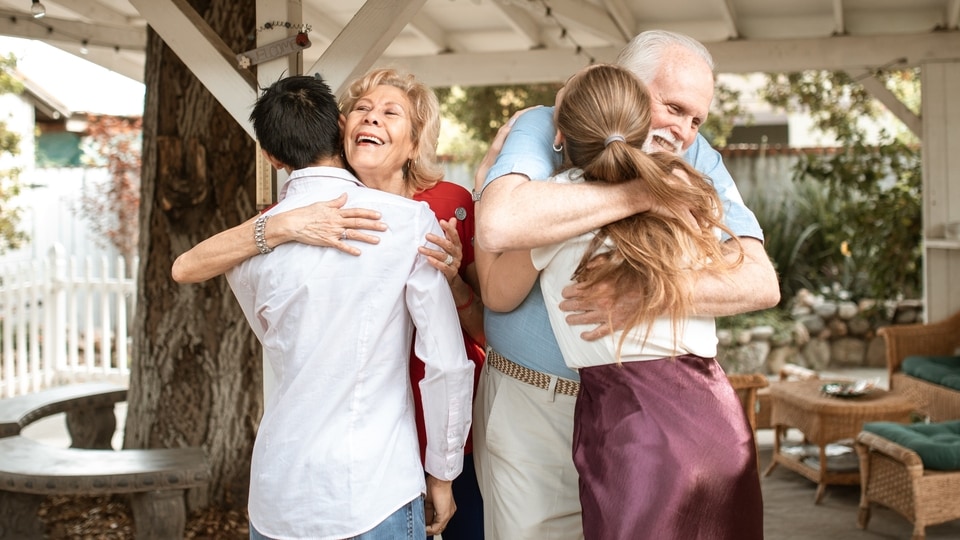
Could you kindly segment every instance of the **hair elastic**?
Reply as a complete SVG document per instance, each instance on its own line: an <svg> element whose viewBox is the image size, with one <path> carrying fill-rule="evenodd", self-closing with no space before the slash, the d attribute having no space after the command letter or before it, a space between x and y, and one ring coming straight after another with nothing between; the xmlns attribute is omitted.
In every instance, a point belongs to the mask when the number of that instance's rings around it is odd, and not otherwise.
<svg viewBox="0 0 960 540"><path fill-rule="evenodd" d="M625 137L619 134L615 134L606 138L604 142L604 146L606 147L610 144L615 141L626 142Z"/></svg>

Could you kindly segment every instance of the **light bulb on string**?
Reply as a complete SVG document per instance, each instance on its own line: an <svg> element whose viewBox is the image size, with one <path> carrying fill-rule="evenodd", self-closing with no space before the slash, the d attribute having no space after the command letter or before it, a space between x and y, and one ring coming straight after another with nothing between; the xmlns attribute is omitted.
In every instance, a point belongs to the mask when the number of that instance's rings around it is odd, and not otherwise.
<svg viewBox="0 0 960 540"><path fill-rule="evenodd" d="M34 18L41 18L45 16L46 12L45 6L38 0L32 0L31 13Z"/></svg>

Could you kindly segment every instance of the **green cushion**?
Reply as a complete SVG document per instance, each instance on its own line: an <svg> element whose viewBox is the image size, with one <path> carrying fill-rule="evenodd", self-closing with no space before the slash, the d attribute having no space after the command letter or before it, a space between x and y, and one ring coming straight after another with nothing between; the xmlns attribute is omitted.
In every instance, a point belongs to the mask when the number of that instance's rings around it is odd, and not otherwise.
<svg viewBox="0 0 960 540"><path fill-rule="evenodd" d="M940 470L960 470L960 419L950 421L926 424L901 424L890 422L870 422L864 424L863 429L910 449L917 453L921 459L925 468Z"/></svg>
<svg viewBox="0 0 960 540"><path fill-rule="evenodd" d="M909 356L904 359L901 369L905 374L953 389L960 390L960 356Z"/></svg>

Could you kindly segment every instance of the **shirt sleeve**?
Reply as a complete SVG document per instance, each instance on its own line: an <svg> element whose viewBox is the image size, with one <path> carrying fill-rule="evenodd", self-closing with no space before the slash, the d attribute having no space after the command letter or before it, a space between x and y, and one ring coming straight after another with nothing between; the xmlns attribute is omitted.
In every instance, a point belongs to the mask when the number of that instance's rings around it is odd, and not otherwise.
<svg viewBox="0 0 960 540"><path fill-rule="evenodd" d="M723 163L720 153L710 145L702 135L697 135L695 142L687 151L684 157L695 169L708 178L716 189L724 209L724 224L739 237L752 237L764 241L763 232L753 212L745 205L741 195L730 174ZM722 240L729 240L729 236L725 231L722 236Z"/></svg>
<svg viewBox="0 0 960 540"><path fill-rule="evenodd" d="M553 121L553 107L538 107L523 113L512 128L496 161L489 171L485 180L484 188L497 178L514 173L522 174L533 180L543 180L549 178L561 166L561 153L553 151L553 143L555 132Z"/></svg>
<svg viewBox="0 0 960 540"><path fill-rule="evenodd" d="M474 365L467 359L457 313L450 288L441 272L430 266L425 257L417 257L407 282L406 302L416 328L414 347L416 356L424 362L424 378L419 382L427 444L423 466L427 473L441 480L453 480L462 472L464 447L471 422ZM422 220L426 225L421 228L420 239L430 232L442 236L442 232L433 215L426 207Z"/></svg>
<svg viewBox="0 0 960 540"><path fill-rule="evenodd" d="M249 267L251 263L247 260L225 272L226 279L248 323L258 339L262 343L266 328L266 324L259 316L256 310L256 295L251 283L251 277Z"/></svg>

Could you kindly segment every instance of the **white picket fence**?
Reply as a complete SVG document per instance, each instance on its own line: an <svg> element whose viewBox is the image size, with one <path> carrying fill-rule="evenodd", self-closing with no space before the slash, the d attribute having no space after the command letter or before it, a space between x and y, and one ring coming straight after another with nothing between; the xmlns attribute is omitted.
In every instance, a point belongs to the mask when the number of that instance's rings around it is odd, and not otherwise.
<svg viewBox="0 0 960 540"><path fill-rule="evenodd" d="M62 246L51 246L46 259L0 264L0 398L29 393L65 382L96 379L125 381L129 374L129 343L127 325L134 315L136 295L136 262L128 272L123 258L119 257L111 264L107 257L86 257L81 260L64 255Z"/></svg>

